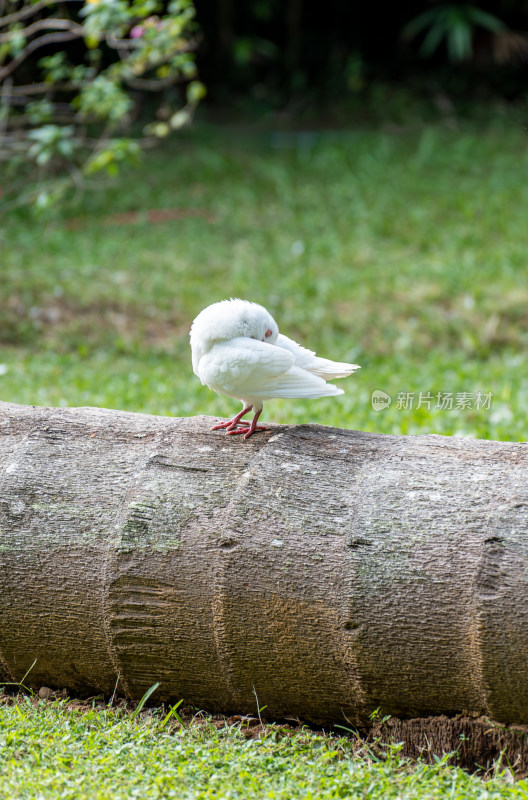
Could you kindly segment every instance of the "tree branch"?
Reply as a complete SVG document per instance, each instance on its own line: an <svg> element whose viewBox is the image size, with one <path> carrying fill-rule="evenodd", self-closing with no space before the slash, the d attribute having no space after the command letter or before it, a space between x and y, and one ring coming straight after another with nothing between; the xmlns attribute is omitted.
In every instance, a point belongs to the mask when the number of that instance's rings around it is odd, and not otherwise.
<svg viewBox="0 0 528 800"><path fill-rule="evenodd" d="M33 23L26 28L8 32L0 35L0 43L10 41L13 37L22 35L27 38L39 30L44 29L69 30L76 33L79 37L83 35L83 29L81 25L70 20L58 18L47 18Z"/></svg>
<svg viewBox="0 0 528 800"><path fill-rule="evenodd" d="M57 2L57 0L39 0L41 1L30 6L26 6L19 11L9 15L0 17L0 26L7 26L21 19L23 19L33 15L40 10ZM64 2L84 2L84 0L61 0Z"/></svg>
<svg viewBox="0 0 528 800"><path fill-rule="evenodd" d="M80 33L71 31L67 31L63 33L58 32L51 34L47 34L29 43L22 52L11 62L7 66L0 70L0 81L9 75L33 52L44 46L55 43L80 38L82 35L82 28Z"/></svg>
<svg viewBox="0 0 528 800"><path fill-rule="evenodd" d="M12 78L10 77L2 84L2 91L0 97L0 109L6 109L5 116L0 116L0 140L7 129L9 116L10 103L12 92Z"/></svg>
<svg viewBox="0 0 528 800"><path fill-rule="evenodd" d="M37 94L52 91L69 91L73 89L78 89L79 85L72 82L57 83L45 82L23 85L17 85L13 87L13 96Z"/></svg>
<svg viewBox="0 0 528 800"><path fill-rule="evenodd" d="M142 89L150 91L158 91L173 85L178 82L182 78L176 74L165 78L155 79L150 79L140 78L133 76L123 76L123 81L128 85L135 89L142 90Z"/></svg>

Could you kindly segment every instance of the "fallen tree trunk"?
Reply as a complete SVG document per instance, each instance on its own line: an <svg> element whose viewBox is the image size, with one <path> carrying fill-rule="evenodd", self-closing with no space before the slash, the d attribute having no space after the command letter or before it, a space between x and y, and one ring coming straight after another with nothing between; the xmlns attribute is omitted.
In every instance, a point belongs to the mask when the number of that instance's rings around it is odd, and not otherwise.
<svg viewBox="0 0 528 800"><path fill-rule="evenodd" d="M127 696L138 699L155 681L161 681L157 699L181 698L209 709L255 711L256 701L273 717L295 716L321 723L368 725L372 710L405 718L430 715L485 714L504 723L528 723L528 445L433 436L385 436L309 425L273 428L248 440L210 431L210 418L165 418L98 409L49 409L1 403L0 408L0 681L19 681L36 658L27 681L80 691L112 692L117 679Z"/></svg>

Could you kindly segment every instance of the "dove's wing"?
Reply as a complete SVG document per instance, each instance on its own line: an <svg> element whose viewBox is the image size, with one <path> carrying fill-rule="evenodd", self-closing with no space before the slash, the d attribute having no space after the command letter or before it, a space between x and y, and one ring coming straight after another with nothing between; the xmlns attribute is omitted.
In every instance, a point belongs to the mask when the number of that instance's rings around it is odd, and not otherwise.
<svg viewBox="0 0 528 800"><path fill-rule="evenodd" d="M225 393L242 396L239 392L247 388L250 396L269 381L287 372L293 366L294 358L290 353L257 340L240 337L215 344L206 355L201 358L199 364L199 375L203 383L215 389L221 386Z"/></svg>
<svg viewBox="0 0 528 800"><path fill-rule="evenodd" d="M294 398L315 398L323 396L341 394L343 391L334 386L326 384L324 380L294 365L294 355L286 349L256 340L241 337L214 345L208 353L200 359L198 370L202 382L217 392L239 398L260 398L271 397Z"/></svg>
<svg viewBox="0 0 528 800"><path fill-rule="evenodd" d="M315 353L303 347L283 334L279 334L274 345L282 348L291 353L294 357L296 366L308 371L325 380L332 380L337 378L346 377L361 367L357 365L341 362L335 362L328 359L317 357Z"/></svg>

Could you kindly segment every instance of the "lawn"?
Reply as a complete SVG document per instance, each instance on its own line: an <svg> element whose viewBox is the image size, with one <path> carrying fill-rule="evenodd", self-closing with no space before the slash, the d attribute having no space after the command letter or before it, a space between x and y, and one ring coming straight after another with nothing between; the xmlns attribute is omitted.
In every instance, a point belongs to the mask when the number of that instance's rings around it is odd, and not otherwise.
<svg viewBox="0 0 528 800"><path fill-rule="evenodd" d="M101 192L72 200L67 209L47 220L17 214L0 221L0 400L37 405L101 406L166 415L230 415L238 404L209 392L192 374L188 336L191 320L205 305L235 295L263 303L274 314L281 330L324 356L357 362L363 370L342 382L345 396L314 401L274 400L266 403L263 418L277 422L311 422L385 433L432 433L520 441L527 440L528 380L525 364L528 335L528 144L523 126L505 117L491 119L488 125L462 124L456 132L439 124L389 132L377 129L292 133L197 125ZM377 760L362 742L304 730L285 731L273 726L248 739L240 726L206 719L181 727L162 710L133 714L99 704L82 708L67 700L0 702L0 798L240 797L291 798L467 798L528 797L525 781L510 787L500 769L487 781L444 764L411 766L394 747ZM391 397L390 407L373 408L372 392L378 390Z"/></svg>
<svg viewBox="0 0 528 800"><path fill-rule="evenodd" d="M16 800L80 800L127 800L131 798L194 798L265 798L271 800L325 800L329 798L368 798L372 800L446 800L512 798L528 798L527 781L511 785L511 773L503 768L487 780L446 765L446 758L433 765L413 764L401 757L398 745L374 749L355 739L281 725L269 725L256 733L242 722L229 723L199 715L181 725L162 708L140 713L134 720L131 711L62 700L49 701L20 697L16 704L5 698L0 703L0 796Z"/></svg>
<svg viewBox="0 0 528 800"><path fill-rule="evenodd" d="M193 317L209 302L235 295L261 302L275 315L281 330L328 357L358 362L363 370L343 382L345 396L314 401L269 401L263 417L276 422L310 422L391 433L436 433L518 441L526 438L528 379L523 368L528 337L528 179L527 135L520 125L500 119L486 129L445 130L438 126L402 133L361 130L295 135L200 127L146 158L142 170L126 172L121 182L68 208L67 217L36 221L4 219L1 233L0 316L0 398L17 402L44 405L95 405L171 415L229 415L238 405L203 388L191 372L187 334ZM176 208L177 219L152 222L145 212L132 222L126 212ZM393 400L387 409L372 409L371 395L379 389Z"/></svg>

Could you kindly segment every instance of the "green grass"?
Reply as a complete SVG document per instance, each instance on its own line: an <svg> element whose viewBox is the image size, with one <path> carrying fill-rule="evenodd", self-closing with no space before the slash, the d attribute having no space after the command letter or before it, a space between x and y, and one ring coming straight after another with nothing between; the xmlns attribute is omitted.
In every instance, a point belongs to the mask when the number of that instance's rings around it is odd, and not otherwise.
<svg viewBox="0 0 528 800"><path fill-rule="evenodd" d="M163 708L140 713L134 721L130 712L93 705L81 706L66 699L50 702L21 696L15 704L0 703L0 797L16 799L115 800L134 798L253 798L321 800L328 798L368 798L372 800L419 800L527 798L528 785L524 780L510 786L511 774L505 769L489 780L446 765L446 758L433 765L413 764L401 756L399 745L376 748L376 752L356 740L271 724L253 735L240 724L229 725L222 720L200 717L181 726L172 722Z"/></svg>
<svg viewBox="0 0 528 800"><path fill-rule="evenodd" d="M230 414L238 405L203 388L191 371L188 332L193 317L209 302L236 295L263 303L275 314L281 330L325 356L361 363L360 374L340 383L348 391L342 398L313 401L269 401L264 417L277 422L313 422L388 433L437 433L518 441L527 439L528 381L525 365L528 340L528 151L525 131L504 119L483 129L469 126L454 133L439 126L399 134L367 129L302 137L200 127L145 160L142 170L127 173L117 185L72 204L63 216L37 221L14 215L1 223L0 240L0 400L39 405L94 405L169 415ZM136 720L113 709L74 710L65 702L24 701L0 706L0 798L241 797L495 798L528 796L524 781L511 788L499 776L488 783L445 765L411 767L393 747L380 762L372 759L364 745L305 732L284 735L270 727L260 738L247 739L239 729L209 722L171 731L159 714L141 713ZM492 393L491 409L450 410L396 407L399 392L429 394L470 392ZM113 213L174 207L201 209L205 215L167 222L109 225ZM379 388L394 398L389 409L373 411L370 394Z"/></svg>
<svg viewBox="0 0 528 800"><path fill-rule="evenodd" d="M193 317L208 303L232 295L263 302L275 315L281 329L323 355L362 364L361 373L341 383L347 393L343 398L314 401L269 401L264 416L278 422L313 422L392 433L437 433L509 440L525 440L528 384L524 363L528 336L528 179L528 150L525 132L515 122L496 121L487 129L452 131L432 126L403 135L364 130L321 134L311 138L199 127L161 152L149 154L141 171L130 171L117 185L67 210L83 227L71 230L63 217L50 221L5 220L1 234L0 313L1 362L7 371L0 378L0 398L17 402L56 405L97 405L171 415L209 414L226 415L237 409L236 402L213 395L191 373L187 333ZM113 212L174 207L200 209L211 218L189 217L170 222L106 225ZM491 409L435 409L438 392L463 393L492 392ZM393 397L389 410L373 411L370 394L378 388ZM398 393L415 393L412 409L397 408ZM434 399L416 410L419 392Z"/></svg>

